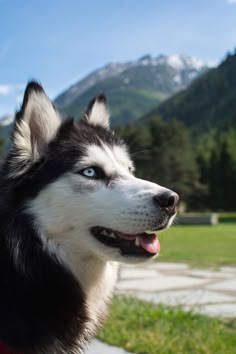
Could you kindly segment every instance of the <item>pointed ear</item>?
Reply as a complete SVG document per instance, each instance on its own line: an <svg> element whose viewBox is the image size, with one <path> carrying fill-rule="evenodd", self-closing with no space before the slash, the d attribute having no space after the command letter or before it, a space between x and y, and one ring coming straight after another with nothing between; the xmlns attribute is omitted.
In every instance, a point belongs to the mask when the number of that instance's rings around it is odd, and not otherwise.
<svg viewBox="0 0 236 354"><path fill-rule="evenodd" d="M97 96L89 103L86 112L82 120L87 122L88 124L101 126L104 128L109 128L109 123L110 115L109 110L107 106L107 101L105 95L102 94Z"/></svg>
<svg viewBox="0 0 236 354"><path fill-rule="evenodd" d="M13 152L15 159L19 162L35 161L39 158L46 152L48 144L54 137L61 123L61 120L59 114L55 109L52 103L45 93L42 87L36 82L32 81L27 86L24 95L22 106L20 111L16 113L16 117L12 137Z"/></svg>

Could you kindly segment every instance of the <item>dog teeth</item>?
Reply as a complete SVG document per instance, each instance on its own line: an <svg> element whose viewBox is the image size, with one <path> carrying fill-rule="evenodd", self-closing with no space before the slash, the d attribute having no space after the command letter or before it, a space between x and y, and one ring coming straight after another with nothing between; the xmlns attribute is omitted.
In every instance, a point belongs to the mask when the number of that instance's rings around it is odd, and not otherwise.
<svg viewBox="0 0 236 354"><path fill-rule="evenodd" d="M140 241L139 237L136 237L135 242L135 244L138 248L140 245Z"/></svg>
<svg viewBox="0 0 236 354"><path fill-rule="evenodd" d="M101 235L108 237L106 236L110 236L110 232L109 231L104 229L101 234L103 234Z"/></svg>
<svg viewBox="0 0 236 354"><path fill-rule="evenodd" d="M103 230L102 230L101 234L102 236L111 238L115 239L116 237L115 233L110 230L105 229Z"/></svg>

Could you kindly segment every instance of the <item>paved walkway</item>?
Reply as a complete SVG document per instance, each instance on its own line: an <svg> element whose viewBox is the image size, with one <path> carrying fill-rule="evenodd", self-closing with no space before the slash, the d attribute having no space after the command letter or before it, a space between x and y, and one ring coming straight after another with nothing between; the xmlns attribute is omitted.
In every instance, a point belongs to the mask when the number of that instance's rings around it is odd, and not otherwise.
<svg viewBox="0 0 236 354"><path fill-rule="evenodd" d="M95 340L89 348L89 350L84 354L132 354L127 352L122 349L112 346L105 344L97 340Z"/></svg>
<svg viewBox="0 0 236 354"><path fill-rule="evenodd" d="M218 271L195 269L189 268L187 264L165 263L158 262L143 266L133 267L123 266L121 270L121 277L117 287L117 292L132 295L140 299L156 303L160 303L173 306L180 305L186 310L190 309L194 311L212 316L221 317L236 317L236 267L221 267Z"/></svg>
<svg viewBox="0 0 236 354"><path fill-rule="evenodd" d="M167 263L156 262L140 266L122 266L120 276L120 280L117 286L117 294L127 294L146 301L173 306L181 305L184 309L206 314L210 316L221 317L236 317L236 267L221 267L218 271L211 270L191 269L187 264ZM130 354L121 349L103 344L96 340L85 354Z"/></svg>

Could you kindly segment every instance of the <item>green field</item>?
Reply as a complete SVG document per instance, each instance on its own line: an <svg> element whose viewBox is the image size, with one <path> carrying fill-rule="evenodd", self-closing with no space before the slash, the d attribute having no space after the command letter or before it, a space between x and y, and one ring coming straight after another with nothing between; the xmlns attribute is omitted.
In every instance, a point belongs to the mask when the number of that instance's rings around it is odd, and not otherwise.
<svg viewBox="0 0 236 354"><path fill-rule="evenodd" d="M113 300L110 310L110 316L99 336L99 338L107 343L119 346L133 353L140 354L236 354L236 320L226 322L200 315L185 312L178 308L172 308L154 305L130 298L118 297Z"/></svg>
<svg viewBox="0 0 236 354"><path fill-rule="evenodd" d="M231 224L227 223L225 224L221 224L214 226L174 226L167 230L159 233L158 235L161 245L161 252L158 258L159 261L168 262L186 262L193 266L202 267L217 267L223 265L236 265L236 224Z"/></svg>
<svg viewBox="0 0 236 354"><path fill-rule="evenodd" d="M232 222L236 223L236 212L222 212L218 214L219 218L219 222L222 223L234 223Z"/></svg>

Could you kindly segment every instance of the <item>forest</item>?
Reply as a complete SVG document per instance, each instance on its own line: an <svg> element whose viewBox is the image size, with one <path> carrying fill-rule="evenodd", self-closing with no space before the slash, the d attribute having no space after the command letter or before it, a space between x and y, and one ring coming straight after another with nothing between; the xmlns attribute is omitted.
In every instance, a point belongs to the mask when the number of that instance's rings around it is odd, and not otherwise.
<svg viewBox="0 0 236 354"><path fill-rule="evenodd" d="M131 151L136 162L138 175L169 187L179 193L184 207L189 211L201 210L226 211L236 210L236 48L232 53L228 53L220 65L216 68L210 70L198 78L186 89L174 95L160 104L157 108L150 112L134 125L118 129L119 133L130 143Z"/></svg>
<svg viewBox="0 0 236 354"><path fill-rule="evenodd" d="M236 210L236 129L231 128L222 132L213 129L195 138L193 132L183 122L175 120L166 121L158 117L143 125L129 125L124 128L117 128L118 133L128 142L132 156L136 165L136 174L142 178L148 179L172 189L180 195L183 208L188 211L208 210L219 211L223 210L228 211Z"/></svg>

